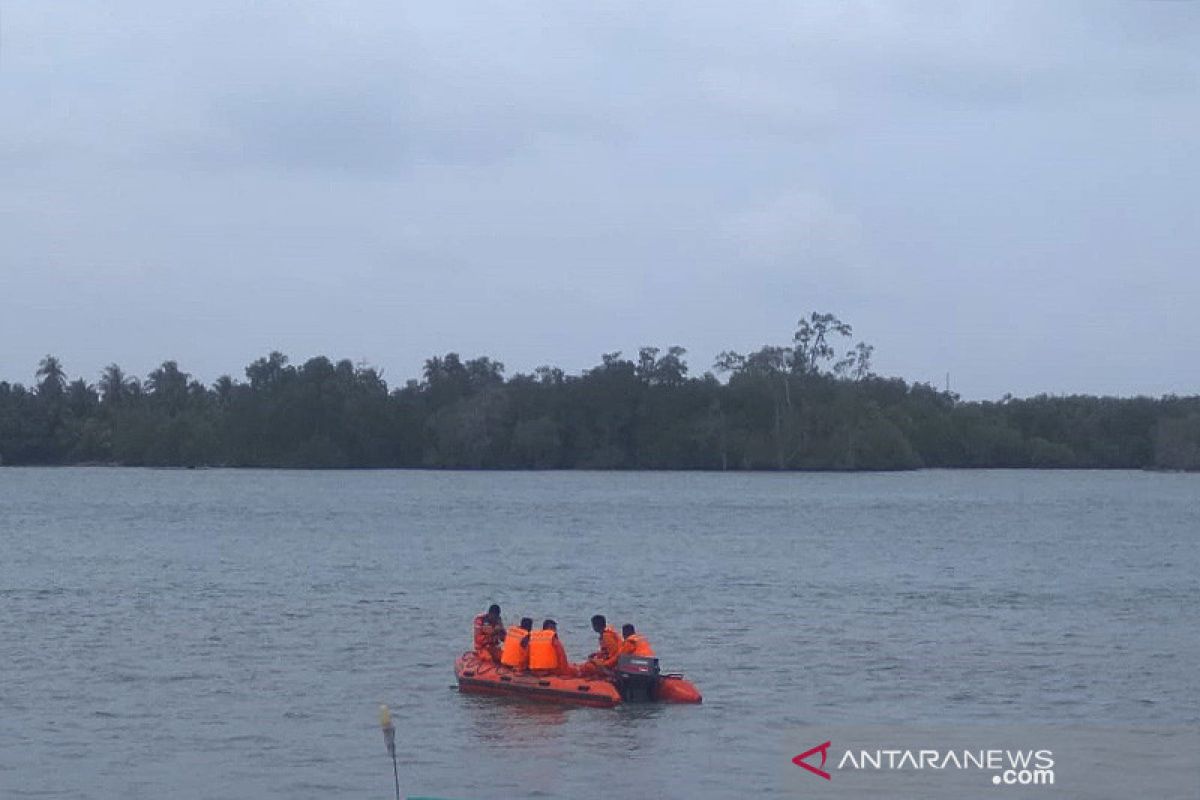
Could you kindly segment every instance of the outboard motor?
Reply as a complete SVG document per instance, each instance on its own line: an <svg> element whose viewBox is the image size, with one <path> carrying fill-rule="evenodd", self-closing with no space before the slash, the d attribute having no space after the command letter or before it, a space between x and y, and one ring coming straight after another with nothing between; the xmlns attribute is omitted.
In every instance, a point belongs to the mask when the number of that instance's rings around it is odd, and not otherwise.
<svg viewBox="0 0 1200 800"><path fill-rule="evenodd" d="M653 691L659 680L660 669L658 659L653 657L643 657L624 655L619 658L616 667L616 686L623 700L629 702L648 702L654 699Z"/></svg>

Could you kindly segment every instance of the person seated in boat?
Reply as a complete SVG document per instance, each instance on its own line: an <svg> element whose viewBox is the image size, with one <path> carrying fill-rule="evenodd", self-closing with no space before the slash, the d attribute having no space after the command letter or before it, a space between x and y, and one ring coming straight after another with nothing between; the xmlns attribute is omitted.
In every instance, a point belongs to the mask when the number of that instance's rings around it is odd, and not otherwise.
<svg viewBox="0 0 1200 800"><path fill-rule="evenodd" d="M531 633L529 639L529 668L532 673L543 675L556 675L566 677L574 676L576 672L569 662L562 644L557 634L557 623L550 618L543 622L542 629Z"/></svg>
<svg viewBox="0 0 1200 800"><path fill-rule="evenodd" d="M622 643L622 639L612 626L607 624L606 618L602 615L597 614L591 618L592 629L599 635L599 650L589 655L588 660L581 667L581 671L590 674L602 674L614 668L619 657Z"/></svg>
<svg viewBox="0 0 1200 800"><path fill-rule="evenodd" d="M500 653L500 644L505 635L500 606L493 603L484 614L477 615L473 621L473 633L474 649L478 657L482 660L499 661Z"/></svg>
<svg viewBox="0 0 1200 800"><path fill-rule="evenodd" d="M641 657L655 657L655 653L647 639L643 636L636 633L635 627L631 624L625 624L622 629L623 639L619 655L629 655Z"/></svg>
<svg viewBox="0 0 1200 800"><path fill-rule="evenodd" d="M531 618L526 617L521 619L520 624L509 628L506 635L500 657L499 663L519 672L528 669L530 654L530 634L533 623Z"/></svg>

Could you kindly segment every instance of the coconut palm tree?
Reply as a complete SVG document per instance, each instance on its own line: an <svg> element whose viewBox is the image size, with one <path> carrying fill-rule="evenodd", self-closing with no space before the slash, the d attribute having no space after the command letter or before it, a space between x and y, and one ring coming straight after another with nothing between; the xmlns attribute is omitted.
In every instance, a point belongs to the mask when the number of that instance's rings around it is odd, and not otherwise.
<svg viewBox="0 0 1200 800"><path fill-rule="evenodd" d="M236 387L234 382L229 375L222 375L213 383L213 391L217 398L219 404L223 409L231 403L233 394Z"/></svg>
<svg viewBox="0 0 1200 800"><path fill-rule="evenodd" d="M135 394L137 386L137 379L131 376L127 376L119 366L115 363L107 366L103 371L99 383L99 388L103 402L107 405L118 405Z"/></svg>
<svg viewBox="0 0 1200 800"><path fill-rule="evenodd" d="M61 362L57 357L48 354L40 361L36 374L38 381L39 394L47 396L61 396L66 386L66 374Z"/></svg>
<svg viewBox="0 0 1200 800"><path fill-rule="evenodd" d="M150 372L146 378L145 386L153 400L169 410L172 414L182 409L187 397L190 375L180 370L176 361L170 360L163 362L161 366Z"/></svg>

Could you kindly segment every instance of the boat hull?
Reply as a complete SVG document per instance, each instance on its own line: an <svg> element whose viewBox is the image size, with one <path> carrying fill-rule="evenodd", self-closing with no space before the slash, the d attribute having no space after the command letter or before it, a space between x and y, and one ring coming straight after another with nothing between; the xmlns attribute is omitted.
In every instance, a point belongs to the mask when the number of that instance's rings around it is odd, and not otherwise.
<svg viewBox="0 0 1200 800"><path fill-rule="evenodd" d="M679 675L662 675L654 689L654 699L662 703L698 704L702 702L702 696L694 684Z"/></svg>
<svg viewBox="0 0 1200 800"><path fill-rule="evenodd" d="M482 661L471 651L459 657L454 667L460 693L512 697L535 702L608 708L618 705L622 701L616 688L610 681L573 677L543 676L517 672L489 661Z"/></svg>

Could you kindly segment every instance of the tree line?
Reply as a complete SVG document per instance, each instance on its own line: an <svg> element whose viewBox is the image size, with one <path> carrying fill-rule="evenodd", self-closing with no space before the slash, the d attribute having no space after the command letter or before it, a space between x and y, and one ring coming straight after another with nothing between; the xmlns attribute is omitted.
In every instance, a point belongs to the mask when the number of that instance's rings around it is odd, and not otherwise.
<svg viewBox="0 0 1200 800"><path fill-rule="evenodd" d="M453 352L426 360L421 378L390 388L377 368L318 356L297 365L276 351L246 366L243 381L224 375L208 387L168 360L140 380L112 364L93 383L69 376L54 355L41 360L32 386L0 381L0 463L341 468L839 470L981 467L1200 469L1200 397L1127 398L1058 395L966 403L949 391L872 372L873 346L861 342L849 347L853 328L831 314L812 313L800 320L790 342L745 353L726 351L700 376L691 375L683 347L641 347L633 358L614 351L576 376L550 365L506 378L504 364L485 356L465 360Z"/></svg>

